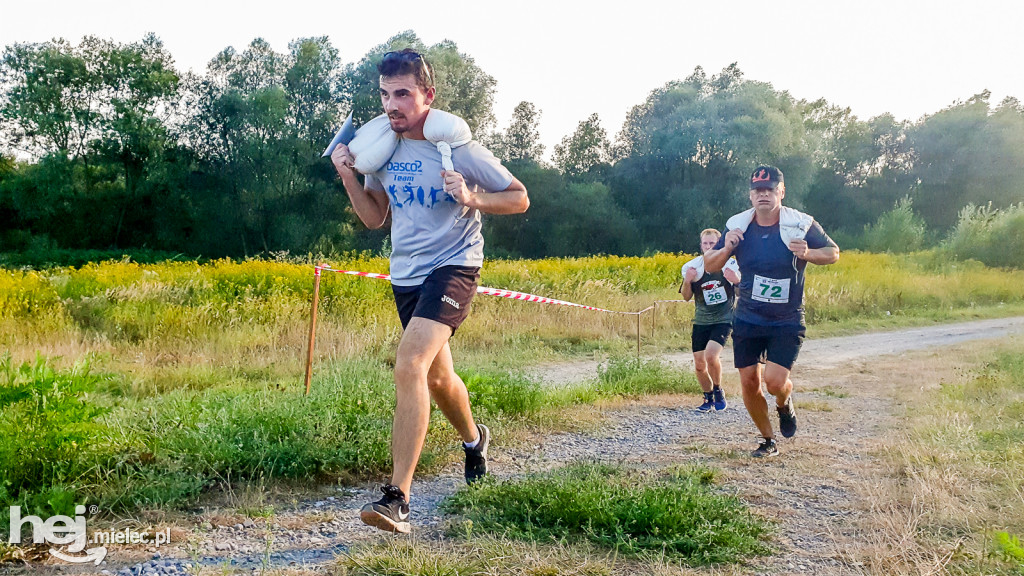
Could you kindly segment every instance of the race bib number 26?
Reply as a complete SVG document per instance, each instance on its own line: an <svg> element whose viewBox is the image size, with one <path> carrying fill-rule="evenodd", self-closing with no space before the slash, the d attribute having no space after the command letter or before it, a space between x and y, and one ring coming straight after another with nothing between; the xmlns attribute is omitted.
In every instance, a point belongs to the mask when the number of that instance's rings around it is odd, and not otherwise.
<svg viewBox="0 0 1024 576"><path fill-rule="evenodd" d="M771 303L788 303L790 291L790 279L773 279L755 275L754 277L751 298L757 301Z"/></svg>
<svg viewBox="0 0 1024 576"><path fill-rule="evenodd" d="M706 305L717 305L725 303L728 301L728 296L724 287L720 286L703 292Z"/></svg>

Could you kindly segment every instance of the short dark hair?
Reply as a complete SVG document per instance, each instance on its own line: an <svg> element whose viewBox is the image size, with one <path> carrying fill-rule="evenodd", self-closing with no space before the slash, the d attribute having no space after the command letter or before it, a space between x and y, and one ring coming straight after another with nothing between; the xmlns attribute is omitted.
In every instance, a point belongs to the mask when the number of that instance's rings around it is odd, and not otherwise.
<svg viewBox="0 0 1024 576"><path fill-rule="evenodd" d="M399 51L392 51L385 53L382 60L378 66L378 70L381 77L390 77L406 75L413 75L417 83L423 90L427 91L434 86L433 71L431 66L423 56L411 48L406 48Z"/></svg>

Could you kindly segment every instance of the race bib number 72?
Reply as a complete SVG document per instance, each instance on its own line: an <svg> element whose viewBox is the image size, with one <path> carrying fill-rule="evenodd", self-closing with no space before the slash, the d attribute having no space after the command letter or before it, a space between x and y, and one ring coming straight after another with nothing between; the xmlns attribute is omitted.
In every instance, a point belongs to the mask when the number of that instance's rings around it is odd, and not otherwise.
<svg viewBox="0 0 1024 576"><path fill-rule="evenodd" d="M770 303L788 303L790 291L790 279L773 279L755 275L753 281L752 293L751 296L753 300Z"/></svg>

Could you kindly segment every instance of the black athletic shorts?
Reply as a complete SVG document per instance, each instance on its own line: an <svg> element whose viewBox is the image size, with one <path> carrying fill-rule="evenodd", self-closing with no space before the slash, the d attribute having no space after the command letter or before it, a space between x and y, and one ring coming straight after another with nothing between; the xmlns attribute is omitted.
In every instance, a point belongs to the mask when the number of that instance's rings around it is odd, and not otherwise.
<svg viewBox="0 0 1024 576"><path fill-rule="evenodd" d="M708 342L714 341L724 347L727 339L732 331L732 327L730 323L717 323L719 324L701 325L694 324L692 328L691 347L693 352L699 352L704 351L707 347Z"/></svg>
<svg viewBox="0 0 1024 576"><path fill-rule="evenodd" d="M773 327L753 325L738 320L733 323L733 342L734 364L737 369L752 366L758 363L773 362L791 371L796 360L806 333L805 327Z"/></svg>
<svg viewBox="0 0 1024 576"><path fill-rule="evenodd" d="M453 333L468 316L471 302L476 292L479 279L479 267L453 266L443 266L430 273L420 286L392 286L399 317L404 330L413 317L420 317L436 321L452 328Z"/></svg>

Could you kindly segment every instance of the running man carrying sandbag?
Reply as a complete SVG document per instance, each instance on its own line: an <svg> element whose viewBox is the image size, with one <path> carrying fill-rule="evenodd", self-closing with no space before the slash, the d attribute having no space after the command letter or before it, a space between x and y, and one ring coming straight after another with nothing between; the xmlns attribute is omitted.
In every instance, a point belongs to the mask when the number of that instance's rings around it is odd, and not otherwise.
<svg viewBox="0 0 1024 576"><path fill-rule="evenodd" d="M489 151L473 140L464 121L445 112L429 108L435 97L433 71L425 59L412 49L386 53L380 65L380 95L385 114L361 128L349 146L339 145L330 156L358 217L370 229L382 228L390 213L392 250L390 268L395 302L404 331L398 347L395 368L396 402L392 442L393 476L383 488L384 497L363 507L360 518L367 524L389 532L411 532L409 501L413 476L427 432L431 398L461 436L465 452L465 479L471 483L487 473L487 450L490 437L487 427L474 421L465 385L454 371L449 339L467 316L476 291L483 254L480 212L495 214L522 213L530 206L526 189ZM365 174L365 183L360 185L356 169Z"/></svg>
<svg viewBox="0 0 1024 576"><path fill-rule="evenodd" d="M744 405L764 439L752 453L753 457L770 457L778 454L766 398L761 389L762 373L766 388L775 398L781 435L791 438L797 431L796 411L792 399L793 385L789 377L805 335L803 297L807 262L824 265L836 262L839 257L839 248L811 216L781 205L786 192L783 173L773 166L760 166L751 174L749 194L752 208L728 219L726 233L704 257L705 270L719 272L733 254L743 273L733 320L733 340L734 364L739 371Z"/></svg>

